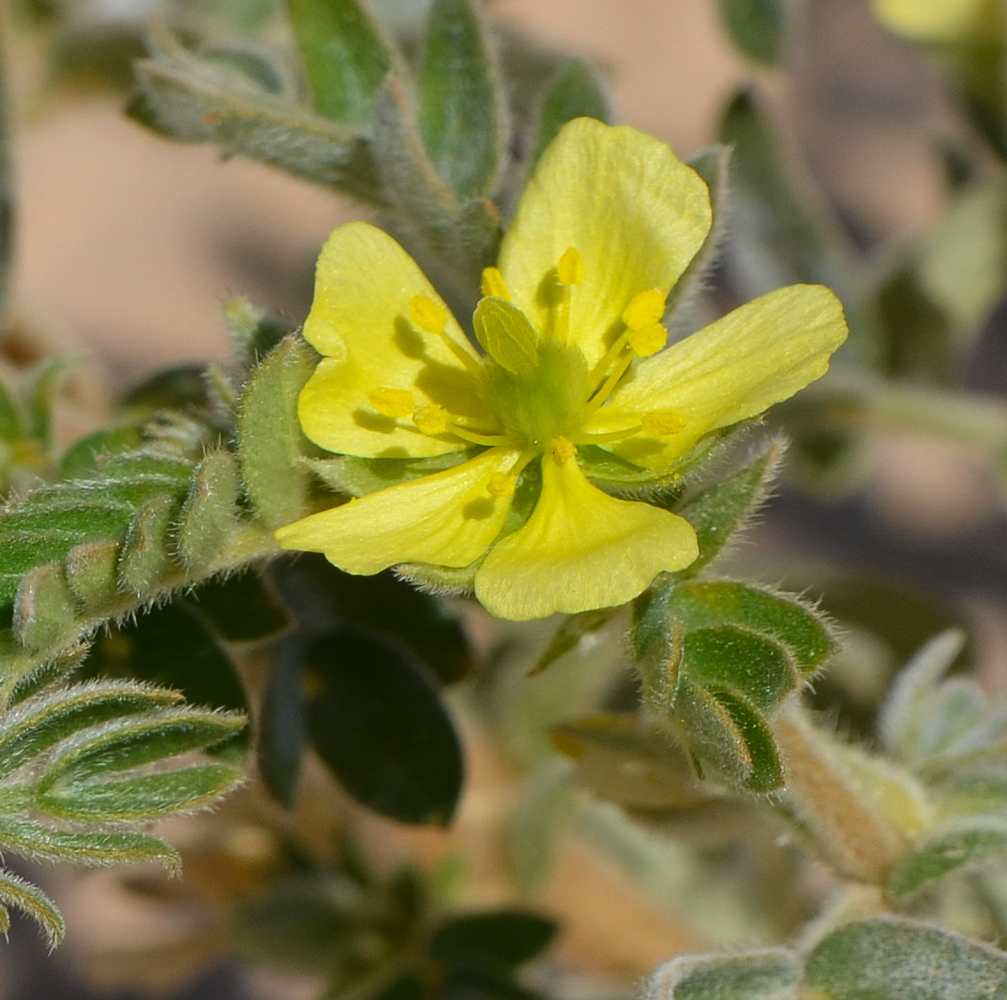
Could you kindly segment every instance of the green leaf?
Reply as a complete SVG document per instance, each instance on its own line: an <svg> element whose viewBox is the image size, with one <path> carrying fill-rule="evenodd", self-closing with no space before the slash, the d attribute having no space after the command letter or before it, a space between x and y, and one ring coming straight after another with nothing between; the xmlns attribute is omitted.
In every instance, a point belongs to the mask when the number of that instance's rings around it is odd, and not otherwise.
<svg viewBox="0 0 1007 1000"><path fill-rule="evenodd" d="M194 56L173 45L149 59L134 64L139 93L128 111L143 124L172 138L187 142L212 142L226 155L240 155L277 167L297 177L335 188L378 207L385 203L375 182L375 168L366 142L352 131L262 89L246 76Z"/></svg>
<svg viewBox="0 0 1007 1000"><path fill-rule="evenodd" d="M782 59L788 0L720 0L720 10L722 18L734 43L748 56L757 62L769 65L778 64Z"/></svg>
<svg viewBox="0 0 1007 1000"><path fill-rule="evenodd" d="M238 769L224 764L210 763L115 780L91 781L63 787L56 791L42 792L37 799L38 806L48 814L63 820L95 822L152 821L182 812L194 812L210 805L241 781L243 773Z"/></svg>
<svg viewBox="0 0 1007 1000"><path fill-rule="evenodd" d="M468 674L473 666L473 652L459 618L437 597L418 591L402 581L391 571L364 577L342 573L320 555L304 554L291 560L274 563L270 573L292 614L300 616L305 625L315 628L326 628L367 626L384 635L393 637L421 658L443 684L453 683Z"/></svg>
<svg viewBox="0 0 1007 1000"><path fill-rule="evenodd" d="M1007 954L944 929L890 917L879 917L850 923L825 937L809 955L805 973L807 985L829 1000L1003 1000L1007 978Z"/></svg>
<svg viewBox="0 0 1007 1000"><path fill-rule="evenodd" d="M56 562L33 568L23 579L15 600L12 630L17 640L30 650L43 650L70 646L76 641L80 630L75 615L75 600L62 565Z"/></svg>
<svg viewBox="0 0 1007 1000"><path fill-rule="evenodd" d="M314 748L350 794L365 806L404 823L446 825L452 817L462 788L463 764L461 745L447 710L427 676L406 652L363 633L344 630L314 642L306 657L309 732Z"/></svg>
<svg viewBox="0 0 1007 1000"><path fill-rule="evenodd" d="M290 619L272 591L254 567L230 576L209 580L186 595L185 603L198 612L198 616L207 620L221 639L227 642L253 642L268 638L290 627Z"/></svg>
<svg viewBox="0 0 1007 1000"><path fill-rule="evenodd" d="M964 633L956 629L949 629L927 642L898 674L879 713L878 732L886 751L909 764L918 763L924 755L926 745L933 742L925 736L932 713L928 707L938 683L961 652L965 641Z"/></svg>
<svg viewBox="0 0 1007 1000"><path fill-rule="evenodd" d="M248 369L254 368L286 337L294 332L294 327L286 320L276 317L257 307L241 297L233 297L224 304L224 311L233 350L241 364Z"/></svg>
<svg viewBox="0 0 1007 1000"><path fill-rule="evenodd" d="M283 341L255 371L241 399L238 422L239 457L245 488L259 515L271 530L297 520L308 512L312 475L298 464L299 458L311 449L301 430L297 414L298 396L314 369L317 359L315 354L300 338L292 337Z"/></svg>
<svg viewBox="0 0 1007 1000"><path fill-rule="evenodd" d="M534 958L552 942L558 930L557 922L529 911L513 909L459 915L444 921L433 933L427 947L429 955L435 960L442 961L473 956L487 958L508 966L518 966Z"/></svg>
<svg viewBox="0 0 1007 1000"><path fill-rule="evenodd" d="M177 599L171 603L151 609L138 617L132 624L111 628L97 635L79 671L80 677L129 678L182 692L188 703L236 712L247 712L248 706L243 686L233 663L194 609L185 600ZM245 731L240 737L228 743L228 748L236 751L246 744L248 735Z"/></svg>
<svg viewBox="0 0 1007 1000"><path fill-rule="evenodd" d="M90 867L151 862L161 865L176 873L180 870L181 861L177 851L159 838L149 834L134 832L78 832L61 830L39 823L0 815L0 846L37 861L68 863Z"/></svg>
<svg viewBox="0 0 1007 1000"><path fill-rule="evenodd" d="M684 680L680 686L675 708L675 717L681 727L681 734L688 747L699 760L710 765L733 783L756 793L766 793L783 784L782 764L771 730L755 707L740 695L725 688L701 687Z"/></svg>
<svg viewBox="0 0 1007 1000"><path fill-rule="evenodd" d="M197 574L205 572L229 540L240 528L238 505L240 478L237 460L231 452L219 449L207 453L197 468L189 494L181 512L177 535L177 550L187 568Z"/></svg>
<svg viewBox="0 0 1007 1000"><path fill-rule="evenodd" d="M371 13L359 0L286 0L286 5L311 88L315 108L320 114L341 124L361 128L369 124L375 101L386 76L399 62L388 39Z"/></svg>
<svg viewBox="0 0 1007 1000"><path fill-rule="evenodd" d="M128 681L92 681L55 691L41 692L23 701L0 717L0 778L12 773L26 763L82 729L113 719L180 703L182 696L177 692L150 688Z"/></svg>
<svg viewBox="0 0 1007 1000"><path fill-rule="evenodd" d="M779 440L773 441L742 468L704 490L680 508L679 513L696 529L700 553L698 558L687 570L687 575L694 575L707 565L721 552L732 536L764 502L778 470L783 452L783 445Z"/></svg>
<svg viewBox="0 0 1007 1000"><path fill-rule="evenodd" d="M58 792L64 787L95 780L108 773L124 771L193 750L202 749L232 736L246 724L243 717L181 707L165 707L137 716L109 721L80 735L68 745L56 749L38 783L39 792Z"/></svg>
<svg viewBox="0 0 1007 1000"><path fill-rule="evenodd" d="M531 160L534 165L565 123L579 117L591 117L607 123L611 121L612 113L611 100L598 72L588 60L577 56L567 59L549 80L541 98L537 119L537 128Z"/></svg>
<svg viewBox="0 0 1007 1000"><path fill-rule="evenodd" d="M256 743L258 770L269 793L278 802L289 809L294 803L307 736L306 703L299 650L293 642L282 640L273 646L274 656L258 716L258 737Z"/></svg>
<svg viewBox="0 0 1007 1000"><path fill-rule="evenodd" d="M82 480L94 478L100 471L103 457L113 453L134 450L144 443L144 435L140 427L134 426L101 429L76 441L63 455L60 465L60 477L64 480Z"/></svg>
<svg viewBox="0 0 1007 1000"><path fill-rule="evenodd" d="M507 130L499 74L493 49L481 13L472 0L433 0L428 19L426 40L418 85L418 127L426 149L438 173L463 200L490 194L500 169L507 140Z"/></svg>
<svg viewBox="0 0 1007 1000"><path fill-rule="evenodd" d="M795 989L800 981L802 969L796 956L781 949L769 949L729 955L681 956L662 965L649 981L643 992L643 1000L795 1000Z"/></svg>
<svg viewBox="0 0 1007 1000"><path fill-rule="evenodd" d="M9 918L6 907L15 906L27 914L38 923L48 939L50 950L54 949L62 940L66 931L66 925L58 909L44 892L13 873L0 870L0 900L4 904L0 909L0 926L5 936L9 927Z"/></svg>
<svg viewBox="0 0 1007 1000"><path fill-rule="evenodd" d="M935 881L951 873L1007 852L1007 822L997 822L987 817L970 821L965 818L953 827L931 831L901 856L889 876L888 890L896 901L901 902Z"/></svg>
<svg viewBox="0 0 1007 1000"><path fill-rule="evenodd" d="M529 672L529 676L534 676L546 670L551 665L602 629L613 619L620 609L605 608L564 616L545 649Z"/></svg>
<svg viewBox="0 0 1007 1000"><path fill-rule="evenodd" d="M793 664L802 675L809 675L821 668L829 658L838 651L838 644L822 620L809 608L793 597L768 591L749 584L726 581L693 581L669 588L667 595L669 613L682 621L686 631L724 624L751 631L783 647Z"/></svg>
<svg viewBox="0 0 1007 1000"><path fill-rule="evenodd" d="M140 509L132 523L124 541L119 562L119 576L123 584L138 597L154 589L172 564L172 546L171 531L179 506L178 498L169 494L157 496L149 501Z"/></svg>
<svg viewBox="0 0 1007 1000"><path fill-rule="evenodd" d="M89 610L108 605L118 596L116 572L120 554L120 544L113 540L102 540L78 544L68 554L65 564L65 572L69 587L85 609Z"/></svg>

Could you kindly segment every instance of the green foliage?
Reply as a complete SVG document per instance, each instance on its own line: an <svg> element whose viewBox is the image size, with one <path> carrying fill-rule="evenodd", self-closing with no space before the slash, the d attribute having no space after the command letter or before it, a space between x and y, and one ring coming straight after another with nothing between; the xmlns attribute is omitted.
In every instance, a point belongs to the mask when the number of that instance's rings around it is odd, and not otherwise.
<svg viewBox="0 0 1007 1000"><path fill-rule="evenodd" d="M429 15L426 40L418 82L418 126L425 146L438 172L461 199L491 194L500 170L508 136L505 106L491 41L479 10L473 0L434 0Z"/></svg>
<svg viewBox="0 0 1007 1000"><path fill-rule="evenodd" d="M759 792L769 791L783 783L782 764L768 720L776 708L836 651L836 644L822 620L795 599L743 584L724 581L670 582L642 596L636 603L632 636L633 650L642 675L644 700L658 716L669 720L699 766L707 764L734 784Z"/></svg>
<svg viewBox="0 0 1007 1000"><path fill-rule="evenodd" d="M244 717L188 707L177 692L129 681L90 681L30 695L0 717L0 848L36 860L88 865L129 864L147 860L178 870L178 854L160 838L137 829L135 825L205 808L241 780L241 771L227 764L193 762L190 754L232 737L244 726ZM7 905L17 905L39 922L54 946L64 930L54 905L40 891L7 873L0 873L0 922L8 926Z"/></svg>
<svg viewBox="0 0 1007 1000"><path fill-rule="evenodd" d="M1002 997L1007 976L1007 954L964 938L949 931L906 920L882 917L852 921L824 935L806 955L775 949L725 956L708 955L675 959L659 969L644 991L645 1000L794 1000L812 996L826 1000L977 1000Z"/></svg>
<svg viewBox="0 0 1007 1000"><path fill-rule="evenodd" d="M317 112L341 125L364 128L370 120L375 101L386 76L400 60L379 25L364 5L354 0L287 0L287 8L311 87Z"/></svg>
<svg viewBox="0 0 1007 1000"><path fill-rule="evenodd" d="M537 125L531 162L535 164L564 123L578 117L592 117L604 122L612 121L612 110L610 97L595 68L583 58L571 57L554 72L541 95L537 118Z"/></svg>
<svg viewBox="0 0 1007 1000"><path fill-rule="evenodd" d="M780 62L783 53L789 0L720 0L719 5L722 19L734 43L748 56L757 62L770 65Z"/></svg>

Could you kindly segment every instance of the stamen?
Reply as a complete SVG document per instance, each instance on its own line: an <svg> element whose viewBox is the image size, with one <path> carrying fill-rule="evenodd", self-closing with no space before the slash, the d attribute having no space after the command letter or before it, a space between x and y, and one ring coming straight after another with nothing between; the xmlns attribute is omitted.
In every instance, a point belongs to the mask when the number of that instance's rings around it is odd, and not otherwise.
<svg viewBox="0 0 1007 1000"><path fill-rule="evenodd" d="M427 296L417 295L411 299L409 308L411 321L422 331L435 336L440 336L445 344L470 373L479 376L482 370L479 360L469 351L455 341L446 328L449 315L445 308Z"/></svg>
<svg viewBox="0 0 1007 1000"><path fill-rule="evenodd" d="M425 332L438 336L444 333L446 327L448 315L445 309L429 297L421 295L417 295L410 300L410 318L415 325Z"/></svg>
<svg viewBox="0 0 1007 1000"><path fill-rule="evenodd" d="M452 420L449 426L450 433L457 437L474 444L490 447L506 446L511 443L509 438L502 434L484 434L470 430L460 422Z"/></svg>
<svg viewBox="0 0 1007 1000"><path fill-rule="evenodd" d="M449 412L438 403L416 408L413 414L413 423L423 434L434 435L445 433L451 422Z"/></svg>
<svg viewBox="0 0 1007 1000"><path fill-rule="evenodd" d="M500 271L495 267L487 267L482 271L481 290L483 296L499 298L510 301L511 295Z"/></svg>
<svg viewBox="0 0 1007 1000"><path fill-rule="evenodd" d="M583 262L580 254L575 248L570 247L560 257L557 267L557 276L560 283L565 286L573 286L581 283L584 276Z"/></svg>
<svg viewBox="0 0 1007 1000"><path fill-rule="evenodd" d="M640 357L648 357L658 352L665 346L667 339L667 329L656 323L640 329L631 329L628 333L628 341L635 354Z"/></svg>
<svg viewBox="0 0 1007 1000"><path fill-rule="evenodd" d="M415 406L413 397L410 391L384 387L378 387L368 393L368 400L377 412L382 415L398 419L410 416Z"/></svg>
<svg viewBox="0 0 1007 1000"><path fill-rule="evenodd" d="M627 370L634 357L631 352L619 360L597 391L592 395L587 404L585 416L589 416L600 408L608 398Z"/></svg>
<svg viewBox="0 0 1007 1000"><path fill-rule="evenodd" d="M660 411L643 415L641 421L643 433L652 436L665 436L679 433L687 424L687 420L680 414L674 411Z"/></svg>
<svg viewBox="0 0 1007 1000"><path fill-rule="evenodd" d="M513 495L516 489L517 483L517 477L506 473L499 472L495 472L490 476L487 486L487 491L492 495L498 497L505 497Z"/></svg>
<svg viewBox="0 0 1007 1000"><path fill-rule="evenodd" d="M577 454L577 447L565 437L557 436L550 443L550 451L553 458L557 465L561 467Z"/></svg>
<svg viewBox="0 0 1007 1000"><path fill-rule="evenodd" d="M636 295L622 313L622 320L630 330L640 330L659 323L664 313L666 306L666 297L659 289L650 289Z"/></svg>
<svg viewBox="0 0 1007 1000"><path fill-rule="evenodd" d="M577 442L581 444L604 444L622 440L640 433L643 428L642 424L638 424L623 430L607 432L584 432L578 435Z"/></svg>

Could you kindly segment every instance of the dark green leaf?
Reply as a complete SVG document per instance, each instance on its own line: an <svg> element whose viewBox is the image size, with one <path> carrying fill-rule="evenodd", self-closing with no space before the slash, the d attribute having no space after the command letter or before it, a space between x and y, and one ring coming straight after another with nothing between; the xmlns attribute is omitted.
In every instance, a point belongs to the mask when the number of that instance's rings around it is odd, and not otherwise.
<svg viewBox="0 0 1007 1000"><path fill-rule="evenodd" d="M172 527L180 506L178 498L169 494L162 494L150 500L141 508L132 522L123 544L119 564L119 576L126 588L138 596L153 590L172 565Z"/></svg>
<svg viewBox="0 0 1007 1000"><path fill-rule="evenodd" d="M256 752L259 772L269 793L280 803L289 808L294 803L306 738L306 704L300 658L294 642L282 640L274 646L274 658L259 713L259 728Z"/></svg>
<svg viewBox="0 0 1007 1000"><path fill-rule="evenodd" d="M225 302L224 312L234 352L245 367L251 369L261 362L283 339L293 333L293 327L288 321L272 315L256 307L242 297L234 297Z"/></svg>
<svg viewBox="0 0 1007 1000"><path fill-rule="evenodd" d="M781 787L784 782L784 773L779 751L776 745L772 730L757 709L740 695L730 690L710 688L710 692L729 713L744 742L744 754L739 754L739 759L747 758L749 765L743 780L744 787L755 793L767 793Z"/></svg>
<svg viewBox="0 0 1007 1000"><path fill-rule="evenodd" d="M901 919L880 917L851 923L830 934L815 947L808 959L805 973L807 986L832 1000L1003 1000L1007 978L1007 954L949 931Z"/></svg>
<svg viewBox="0 0 1007 1000"><path fill-rule="evenodd" d="M1003 854L1007 851L1007 824L984 818L970 822L966 819L951 829L933 831L917 842L899 858L889 877L888 890L896 900L904 900L934 881L963 868Z"/></svg>
<svg viewBox="0 0 1007 1000"><path fill-rule="evenodd" d="M298 465L298 459L309 450L297 417L297 399L315 366L317 355L298 338L291 337L281 343L255 371L241 400L238 424L239 456L246 490L259 515L269 528L276 528L294 521L307 513L312 474Z"/></svg>
<svg viewBox="0 0 1007 1000"><path fill-rule="evenodd" d="M708 564L721 552L732 536L762 504L779 468L783 447L779 441L775 441L764 451L738 471L708 487L683 506L679 511L696 530L700 552L699 557L687 570L690 575L696 573Z"/></svg>
<svg viewBox="0 0 1007 1000"><path fill-rule="evenodd" d="M481 14L472 0L434 0L429 15L426 41L418 86L418 126L425 146L438 173L463 200L491 193L507 142L500 82L495 58Z"/></svg>
<svg viewBox="0 0 1007 1000"><path fill-rule="evenodd" d="M314 99L314 107L320 114L341 124L362 128L369 124L375 101L385 78L397 62L389 41L374 18L360 0L286 0L286 4Z"/></svg>
<svg viewBox="0 0 1007 1000"><path fill-rule="evenodd" d="M423 660L443 683L451 683L466 675L473 667L473 654L460 621L439 598L420 592L400 580L390 571L367 577L353 576L337 569L321 556L306 554L293 560L274 564L272 574L292 613L300 616L304 622L327 628L338 626L367 626L398 639Z"/></svg>
<svg viewBox="0 0 1007 1000"><path fill-rule="evenodd" d="M19 642L30 650L61 649L73 644L81 631L75 615L76 603L61 564L52 563L36 567L26 574L19 587L14 607L12 630Z"/></svg>
<svg viewBox="0 0 1007 1000"><path fill-rule="evenodd" d="M549 945L559 929L556 922L529 911L519 910L500 910L496 911L461 915L447 920L440 925L429 940L428 951L432 958L443 962L457 957L474 956L488 958L510 966L517 966L533 958Z"/></svg>
<svg viewBox="0 0 1007 1000"><path fill-rule="evenodd" d="M198 614L209 622L220 638L228 642L244 642L262 640L286 629L290 623L285 611L257 571L253 568L224 578L218 578L208 581L186 595L185 602L194 605Z"/></svg>
<svg viewBox="0 0 1007 1000"><path fill-rule="evenodd" d="M788 5L788 0L720 0L721 15L735 44L748 56L758 62L770 65L778 64L782 57Z"/></svg>
<svg viewBox="0 0 1007 1000"><path fill-rule="evenodd" d="M247 712L247 701L243 686L232 662L203 622L183 601L174 601L140 615L132 625L112 628L97 635L78 675L84 677L131 678L180 691L190 704L241 712ZM247 733L243 733L233 746L243 746L247 740Z"/></svg>
<svg viewBox="0 0 1007 1000"><path fill-rule="evenodd" d="M683 622L686 631L722 624L732 625L758 634L783 647L801 673L807 675L822 667L829 657L838 652L838 645L823 623L809 608L793 597L761 589L752 585L727 581L697 581L679 584L668 591L668 610Z"/></svg>
<svg viewBox="0 0 1007 1000"><path fill-rule="evenodd" d="M597 71L591 63L581 57L570 57L550 79L542 96L538 113L537 130L531 160L534 164L565 123L578 117L590 117L609 123L612 114L611 101Z"/></svg>
<svg viewBox="0 0 1007 1000"><path fill-rule="evenodd" d="M450 717L426 673L402 650L364 634L345 630L331 634L313 644L306 658L310 739L321 757L345 787L361 803L400 822L448 824L461 791L463 776L462 749Z"/></svg>

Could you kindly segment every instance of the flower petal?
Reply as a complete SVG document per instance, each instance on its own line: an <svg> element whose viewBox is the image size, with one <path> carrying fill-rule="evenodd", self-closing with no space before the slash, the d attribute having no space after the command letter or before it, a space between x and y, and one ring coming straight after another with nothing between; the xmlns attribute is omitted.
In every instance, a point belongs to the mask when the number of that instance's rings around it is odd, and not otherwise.
<svg viewBox="0 0 1007 1000"><path fill-rule="evenodd" d="M449 470L377 491L335 508L309 516L280 529L274 533L283 548L321 552L336 566L355 575L371 575L400 562L423 562L462 568L477 559L499 534L513 498L491 495L487 488L490 476L508 471L520 453L497 447Z"/></svg>
<svg viewBox="0 0 1007 1000"><path fill-rule="evenodd" d="M990 43L999 36L999 10L995 0L889 0L873 0L872 4L876 17L892 30L920 41L940 43L948 43L974 41Z"/></svg>
<svg viewBox="0 0 1007 1000"><path fill-rule="evenodd" d="M846 338L847 328L841 305L835 295L824 286L796 285L773 291L739 308L708 327L640 363L612 395L609 405L598 412L588 429L600 433L627 425L631 415L674 414L684 419L681 430L662 438L641 433L609 446L609 450L648 468L668 467L680 458L706 433L758 415L774 403L784 400L826 372L830 356Z"/></svg>
<svg viewBox="0 0 1007 1000"><path fill-rule="evenodd" d="M367 223L354 222L335 230L326 243L317 264L315 298L302 335L325 357L301 394L298 414L307 437L329 451L367 457L431 457L468 446L454 438L423 435L405 419L396 420L378 413L367 396L376 389L407 390L413 394L417 407L438 404L453 414L488 419L484 406L478 400L475 379L439 336L423 331L410 320L410 302L420 295L440 305L447 317L447 332L475 360L477 356L448 310L414 261L392 237Z"/></svg>
<svg viewBox="0 0 1007 1000"><path fill-rule="evenodd" d="M678 160L666 144L627 126L610 127L583 117L566 125L546 150L522 196L516 214L502 244L499 267L514 300L540 332L547 327L549 298L558 261L569 248L578 250L583 264L583 280L571 288L570 340L580 346L591 365L602 356L627 305L639 293L654 287L666 294L701 247L712 221L708 190L697 174Z"/></svg>
<svg viewBox="0 0 1007 1000"><path fill-rule="evenodd" d="M683 569L698 557L696 533L684 518L642 502L624 501L609 496L590 484L574 459L560 466L549 457L543 460L543 484L539 501L525 525L495 545L475 575L475 588L478 599L493 615L513 620L540 618L560 611L569 613L622 604L640 594L659 572Z"/></svg>

